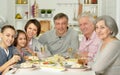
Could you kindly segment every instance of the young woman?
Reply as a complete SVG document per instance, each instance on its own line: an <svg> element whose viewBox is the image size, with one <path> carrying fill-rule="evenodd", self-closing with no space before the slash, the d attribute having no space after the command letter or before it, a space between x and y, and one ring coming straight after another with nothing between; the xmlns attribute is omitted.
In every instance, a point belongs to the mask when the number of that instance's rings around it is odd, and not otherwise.
<svg viewBox="0 0 120 75"><path fill-rule="evenodd" d="M6 25L2 27L1 31L1 35L0 38L1 36L0 47L0 75L2 74L2 71L3 73L8 66L9 68L9 66L14 64L20 60L20 57L18 55L14 55L13 53L13 49L14 48L10 47L14 40L15 35L16 33L14 27L10 25Z"/></svg>
<svg viewBox="0 0 120 75"><path fill-rule="evenodd" d="M14 41L13 45L16 47L18 52L21 57L21 59L20 63L25 61L25 59L24 58L28 55L25 53L25 49L24 49L27 44L27 38L26 33L22 30L17 30L17 34Z"/></svg>
<svg viewBox="0 0 120 75"><path fill-rule="evenodd" d="M92 68L96 73L98 75L120 75L120 40L117 39L116 36L118 32L118 30L117 25L115 21L112 17L108 16L100 16L102 17L98 17L98 19L96 21L96 32L98 36L102 41L102 43L96 58L95 62L92 67Z"/></svg>
<svg viewBox="0 0 120 75"><path fill-rule="evenodd" d="M26 32L27 38L28 43L27 44L26 49L30 56L31 55L35 55L35 51L41 50L40 49L42 45L38 42L38 40L33 37L39 36L41 30L41 26L39 22L40 21L38 21L35 19L30 19L26 24L24 28Z"/></svg>

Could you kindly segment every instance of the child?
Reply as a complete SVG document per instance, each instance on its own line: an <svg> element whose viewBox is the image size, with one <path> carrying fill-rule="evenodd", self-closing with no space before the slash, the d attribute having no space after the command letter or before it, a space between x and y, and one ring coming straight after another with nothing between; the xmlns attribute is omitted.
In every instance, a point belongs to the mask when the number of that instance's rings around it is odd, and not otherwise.
<svg viewBox="0 0 120 75"><path fill-rule="evenodd" d="M12 47L10 47L14 40L15 35L16 31L15 33L15 28L13 26L9 25L6 25L2 27L1 30L1 34L0 38L1 36L0 47L0 75L2 74L2 71L3 73L8 66L9 68L9 66L14 64L20 60L20 57L18 55L14 55L13 52L13 51Z"/></svg>
<svg viewBox="0 0 120 75"><path fill-rule="evenodd" d="M25 59L24 59L26 55L25 50L24 52L25 49L24 48L26 47L27 43L27 38L26 33L22 30L17 30L17 35L16 36L13 44L16 48L21 58L21 59L20 63L25 61Z"/></svg>

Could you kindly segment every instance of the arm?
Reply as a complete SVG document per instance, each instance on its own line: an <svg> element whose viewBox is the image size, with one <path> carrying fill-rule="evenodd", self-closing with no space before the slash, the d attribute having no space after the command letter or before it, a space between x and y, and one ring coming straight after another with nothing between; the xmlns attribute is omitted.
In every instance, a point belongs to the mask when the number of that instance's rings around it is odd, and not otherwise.
<svg viewBox="0 0 120 75"><path fill-rule="evenodd" d="M112 65L112 64L118 56L120 53L119 51L120 47L119 49L119 44L117 43L118 44L111 43L105 47L103 51L102 49L100 56L99 54L98 58L95 63L92 67L93 70L97 73L104 73L105 70L111 65Z"/></svg>
<svg viewBox="0 0 120 75"><path fill-rule="evenodd" d="M46 33L45 33L41 35L38 40L42 45L45 45L47 42L47 37L48 37Z"/></svg>
<svg viewBox="0 0 120 75"><path fill-rule="evenodd" d="M76 53L77 49L78 51L79 45L79 40L78 33L76 32L71 35L72 39L71 37L71 42L70 46L73 50L73 53Z"/></svg>
<svg viewBox="0 0 120 75"><path fill-rule="evenodd" d="M93 43L95 44L91 44L91 47L88 53L88 57L92 58L94 61L94 58L99 49L101 43L98 39L96 42L96 39Z"/></svg>
<svg viewBox="0 0 120 75"><path fill-rule="evenodd" d="M34 56L35 55L36 55L33 51L32 49L27 46L26 48L25 46L26 52L27 52Z"/></svg>
<svg viewBox="0 0 120 75"><path fill-rule="evenodd" d="M20 60L20 57L18 55L14 55L13 57L1 66L0 67L0 72L2 72L8 67L13 64L14 64Z"/></svg>
<svg viewBox="0 0 120 75"><path fill-rule="evenodd" d="M47 56L51 56L51 53L47 47L48 43L47 45L48 41L48 38L52 36L50 36L51 32L50 32L49 31L41 35L39 39L38 38L38 42L44 46L45 47L45 51L47 55ZM54 33L52 33L52 34L53 34Z"/></svg>

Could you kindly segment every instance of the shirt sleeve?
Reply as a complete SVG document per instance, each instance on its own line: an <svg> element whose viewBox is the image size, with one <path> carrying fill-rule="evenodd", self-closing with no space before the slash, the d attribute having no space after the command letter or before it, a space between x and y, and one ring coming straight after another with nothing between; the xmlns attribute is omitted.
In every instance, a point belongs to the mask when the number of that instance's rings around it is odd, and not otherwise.
<svg viewBox="0 0 120 75"><path fill-rule="evenodd" d="M79 40L78 33L76 31L73 35L72 33L71 44L71 48L73 49L73 53L74 53L78 50L79 46Z"/></svg>
<svg viewBox="0 0 120 75"><path fill-rule="evenodd" d="M41 35L38 40L42 45L45 45L47 42L47 34L45 33Z"/></svg>
<svg viewBox="0 0 120 75"><path fill-rule="evenodd" d="M120 53L119 49L118 51L119 47L117 44L113 44L111 43L105 47L101 52L99 55L100 56L96 56L98 57L94 64L93 63L92 69L97 73L104 73L104 72L111 64L112 66L112 62L113 63Z"/></svg>
<svg viewBox="0 0 120 75"><path fill-rule="evenodd" d="M94 61L94 58L96 55L101 45L101 41L97 39L92 43L94 44L91 44L89 50L90 48L88 55L88 57L92 58Z"/></svg>

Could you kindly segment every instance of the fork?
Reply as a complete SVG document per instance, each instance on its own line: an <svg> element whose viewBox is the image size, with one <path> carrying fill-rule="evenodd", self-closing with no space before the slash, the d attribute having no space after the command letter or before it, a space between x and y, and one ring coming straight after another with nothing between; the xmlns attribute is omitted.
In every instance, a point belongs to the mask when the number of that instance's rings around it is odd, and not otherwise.
<svg viewBox="0 0 120 75"><path fill-rule="evenodd" d="M15 74L19 68L15 68L17 69L13 71L12 74Z"/></svg>
<svg viewBox="0 0 120 75"><path fill-rule="evenodd" d="M41 69L41 68L35 65L32 65L32 70L36 70Z"/></svg>
<svg viewBox="0 0 120 75"><path fill-rule="evenodd" d="M15 74L20 67L20 64L17 64L13 66L15 70L11 73L14 74Z"/></svg>

